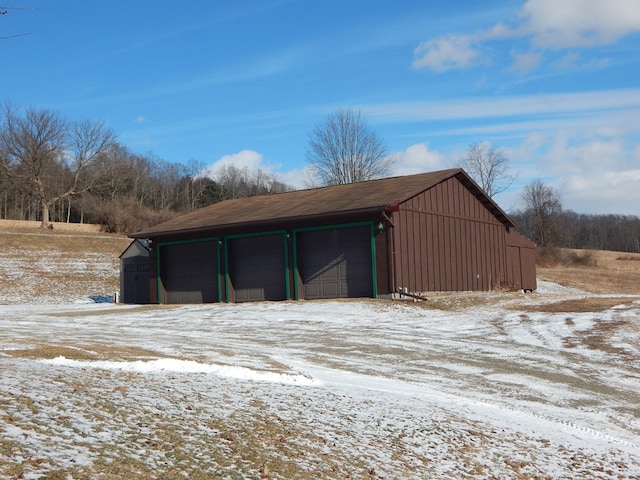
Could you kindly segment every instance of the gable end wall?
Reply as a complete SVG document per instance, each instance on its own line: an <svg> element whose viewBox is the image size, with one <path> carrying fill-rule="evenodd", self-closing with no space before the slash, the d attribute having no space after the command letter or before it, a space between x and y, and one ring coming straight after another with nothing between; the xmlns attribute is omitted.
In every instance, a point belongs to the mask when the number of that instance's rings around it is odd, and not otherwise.
<svg viewBox="0 0 640 480"><path fill-rule="evenodd" d="M394 259L396 288L405 287L412 292L490 290L505 283L506 277L506 249L505 242L506 228L457 178L453 177L402 203L399 211L394 214L395 229L394 234Z"/></svg>

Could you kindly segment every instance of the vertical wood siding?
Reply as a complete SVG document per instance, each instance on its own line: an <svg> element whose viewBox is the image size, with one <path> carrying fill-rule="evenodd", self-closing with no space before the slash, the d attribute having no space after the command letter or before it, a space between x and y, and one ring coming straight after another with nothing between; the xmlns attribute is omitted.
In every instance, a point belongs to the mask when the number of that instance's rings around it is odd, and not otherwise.
<svg viewBox="0 0 640 480"><path fill-rule="evenodd" d="M406 287L411 291L451 291L490 290L506 282L506 249L505 240L506 228L457 178L453 177L405 202L394 216L395 227L396 288Z"/></svg>
<svg viewBox="0 0 640 480"><path fill-rule="evenodd" d="M507 259L507 283L515 288L519 288L527 290L535 290L537 286L536 272L535 265L536 249L534 244L516 231L510 231L506 237Z"/></svg>

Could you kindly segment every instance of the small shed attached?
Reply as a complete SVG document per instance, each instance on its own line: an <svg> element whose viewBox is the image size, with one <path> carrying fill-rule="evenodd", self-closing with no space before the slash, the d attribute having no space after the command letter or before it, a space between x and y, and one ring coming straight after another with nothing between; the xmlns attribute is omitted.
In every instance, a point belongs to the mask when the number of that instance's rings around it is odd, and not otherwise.
<svg viewBox="0 0 640 480"><path fill-rule="evenodd" d="M490 290L501 288L532 290L536 288L535 245L518 233L512 220L479 187L462 169L452 169L437 172L223 201L178 217L132 235L149 242L149 298L152 303L188 303L270 301L282 300L394 296L399 290L422 295L428 292Z"/></svg>
<svg viewBox="0 0 640 480"><path fill-rule="evenodd" d="M150 277L149 273L150 251L150 241L143 239L135 239L124 251L120 256L121 267L120 272L120 302L130 304L145 304L150 303Z"/></svg>

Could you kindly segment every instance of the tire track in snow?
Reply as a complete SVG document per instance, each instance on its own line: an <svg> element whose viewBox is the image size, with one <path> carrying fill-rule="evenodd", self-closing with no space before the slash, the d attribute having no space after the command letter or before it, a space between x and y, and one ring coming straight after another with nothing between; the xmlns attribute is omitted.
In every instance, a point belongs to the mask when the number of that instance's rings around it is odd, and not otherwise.
<svg viewBox="0 0 640 480"><path fill-rule="evenodd" d="M636 451L640 451L640 443L632 442L603 432L597 429L523 409L495 402L490 402L485 399L473 398L458 393L448 392L441 388L436 389L433 385L429 385L361 374L338 369L319 366L297 359L275 358L280 362L297 371L304 372L304 375L319 381L319 386L323 384L339 386L349 389L353 388L364 389L430 400L435 406L448 410L452 410L450 404L462 407L474 412L477 416L476 420L486 422L486 416L490 411L494 422L499 421L504 422L510 429L516 424L525 427L536 429L535 423L542 421L552 425L551 430L555 427L561 427L565 430L577 432L631 449ZM510 421L505 421L505 412L509 413ZM524 416L532 421L522 422Z"/></svg>

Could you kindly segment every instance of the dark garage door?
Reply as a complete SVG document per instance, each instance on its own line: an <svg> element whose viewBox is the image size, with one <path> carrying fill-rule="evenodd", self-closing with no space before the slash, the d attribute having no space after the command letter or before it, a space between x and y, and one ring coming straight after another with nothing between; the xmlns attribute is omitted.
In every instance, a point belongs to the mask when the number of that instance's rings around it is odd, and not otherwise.
<svg viewBox="0 0 640 480"><path fill-rule="evenodd" d="M373 297L372 261L370 225L363 226L339 228L322 230L304 231L298 233L297 244L298 263L303 285L305 299L339 298L354 297Z"/></svg>
<svg viewBox="0 0 640 480"><path fill-rule="evenodd" d="M228 249L229 272L231 286L234 292L233 300L237 302L258 301L272 301L283 300L287 298L285 260L285 235L275 234L271 235L256 236L236 238L229 240Z"/></svg>
<svg viewBox="0 0 640 480"><path fill-rule="evenodd" d="M161 246L160 251L160 264L161 280L164 287L163 303L171 304L196 303L209 303L219 301L218 294L218 241L207 241Z"/></svg>

